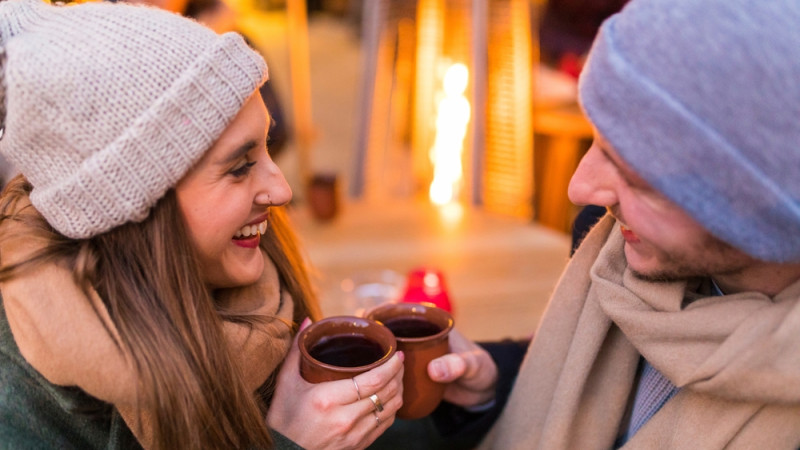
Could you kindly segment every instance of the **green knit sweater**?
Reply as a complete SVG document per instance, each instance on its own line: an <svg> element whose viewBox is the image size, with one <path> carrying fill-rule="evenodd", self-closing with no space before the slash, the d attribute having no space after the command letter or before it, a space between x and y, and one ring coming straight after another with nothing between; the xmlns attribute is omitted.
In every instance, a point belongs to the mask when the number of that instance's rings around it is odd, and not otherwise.
<svg viewBox="0 0 800 450"><path fill-rule="evenodd" d="M62 387L51 384L23 359L11 333L3 304L0 298L0 449L136 449L141 447L116 411L109 405L94 398L77 388Z"/></svg>
<svg viewBox="0 0 800 450"><path fill-rule="evenodd" d="M23 359L12 335L0 296L0 449L140 449L141 447L118 413L112 406L93 397L78 388L62 387L51 384ZM301 448L285 437L273 431L276 449L299 449Z"/></svg>

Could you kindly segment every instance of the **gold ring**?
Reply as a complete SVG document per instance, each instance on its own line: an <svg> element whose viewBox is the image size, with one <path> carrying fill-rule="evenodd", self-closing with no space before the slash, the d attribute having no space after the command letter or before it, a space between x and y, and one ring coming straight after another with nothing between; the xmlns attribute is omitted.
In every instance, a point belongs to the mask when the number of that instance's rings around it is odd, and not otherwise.
<svg viewBox="0 0 800 450"><path fill-rule="evenodd" d="M377 412L375 411L373 411L373 414L375 418L376 422L376 428L380 426L381 421L379 417Z"/></svg>
<svg viewBox="0 0 800 450"><path fill-rule="evenodd" d="M378 394L374 394L369 397L369 398L372 402L374 405L376 413L377 412L382 412L384 408L381 401L380 400L377 395Z"/></svg>
<svg viewBox="0 0 800 450"><path fill-rule="evenodd" d="M351 379L353 383L357 393L358 400L361 400L361 396L360 394L359 387L355 379L356 378L353 378Z"/></svg>

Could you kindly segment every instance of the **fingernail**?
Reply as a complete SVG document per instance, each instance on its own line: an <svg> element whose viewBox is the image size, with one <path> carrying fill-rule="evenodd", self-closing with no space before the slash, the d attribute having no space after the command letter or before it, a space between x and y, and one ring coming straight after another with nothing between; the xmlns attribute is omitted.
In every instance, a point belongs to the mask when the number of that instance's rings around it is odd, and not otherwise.
<svg viewBox="0 0 800 450"><path fill-rule="evenodd" d="M404 352L400 351L397 351L396 354L401 361L401 362L405 360L405 357Z"/></svg>
<svg viewBox="0 0 800 450"><path fill-rule="evenodd" d="M434 378L440 379L445 379L448 375L448 369L447 365L443 361L435 360L431 362L430 369Z"/></svg>

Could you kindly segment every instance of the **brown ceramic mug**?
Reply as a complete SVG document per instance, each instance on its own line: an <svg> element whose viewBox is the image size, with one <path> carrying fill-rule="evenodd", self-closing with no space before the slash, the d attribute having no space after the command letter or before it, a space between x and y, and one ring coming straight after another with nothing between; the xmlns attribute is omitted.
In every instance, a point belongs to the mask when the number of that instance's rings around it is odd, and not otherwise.
<svg viewBox="0 0 800 450"><path fill-rule="evenodd" d="M449 344L448 335L454 324L452 316L446 311L431 305L420 303L392 303L380 306L369 312L367 317L383 324L390 329L397 339L398 349L404 352L403 405L397 413L397 417L403 419L416 419L430 414L442 400L445 385L431 380L427 372L428 362L449 352Z"/></svg>
<svg viewBox="0 0 800 450"><path fill-rule="evenodd" d="M300 374L307 382L316 383L350 378L384 364L393 356L397 349L397 343L393 334L382 325L370 319L351 316L334 316L317 321L303 330L298 337L298 344L301 355L300 362Z"/></svg>
<svg viewBox="0 0 800 450"><path fill-rule="evenodd" d="M309 183L308 198L314 218L320 221L328 221L332 219L337 215L338 211L339 196L337 178L335 174L316 174L311 179Z"/></svg>

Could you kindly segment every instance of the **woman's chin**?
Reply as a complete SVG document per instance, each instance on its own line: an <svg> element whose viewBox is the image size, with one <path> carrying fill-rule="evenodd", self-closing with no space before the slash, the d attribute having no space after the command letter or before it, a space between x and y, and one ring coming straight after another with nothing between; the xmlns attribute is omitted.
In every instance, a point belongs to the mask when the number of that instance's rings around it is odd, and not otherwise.
<svg viewBox="0 0 800 450"><path fill-rule="evenodd" d="M216 270L212 273L207 274L208 285L214 289L225 288L232 288L248 286L254 284L260 279L264 269L263 260L259 255L258 261L253 261L246 265L238 265L238 267L226 267Z"/></svg>

